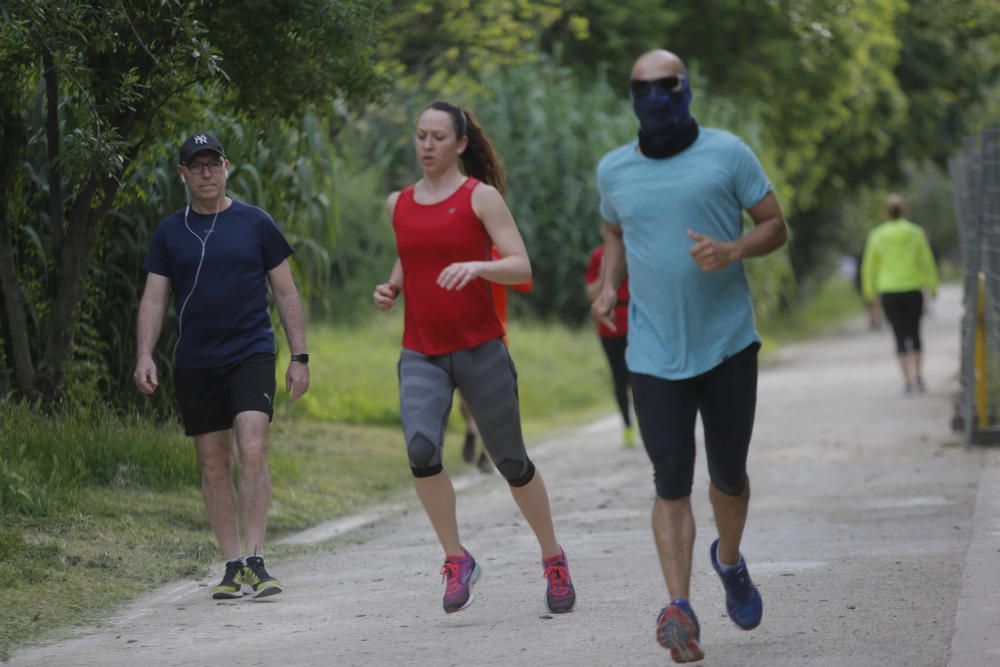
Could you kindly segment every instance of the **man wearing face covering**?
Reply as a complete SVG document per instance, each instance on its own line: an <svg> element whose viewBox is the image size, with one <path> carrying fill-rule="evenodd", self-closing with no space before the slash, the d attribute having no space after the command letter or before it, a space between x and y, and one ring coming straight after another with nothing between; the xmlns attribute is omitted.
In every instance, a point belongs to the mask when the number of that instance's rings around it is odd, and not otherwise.
<svg viewBox="0 0 1000 667"><path fill-rule="evenodd" d="M741 139L723 130L700 127L690 113L691 85L684 62L673 53L659 49L640 55L631 72L630 95L640 127L637 139L604 155L597 169L601 213L606 225L603 282L591 310L596 319L613 328L617 288L628 272L631 293L626 360L631 373L635 408L644 445L653 465L656 494L651 524L670 601L657 616L656 640L680 663L703 659L698 620L688 601L695 528L690 498L694 473L696 416L701 415L710 480L709 495L719 535L710 546L708 558L724 586L727 614L738 627L749 631L760 623L764 606L740 550L750 494L746 463L755 414L759 343L743 260L772 253L786 242L787 232L782 212L758 159ZM748 212L754 226L744 235L743 210Z"/></svg>

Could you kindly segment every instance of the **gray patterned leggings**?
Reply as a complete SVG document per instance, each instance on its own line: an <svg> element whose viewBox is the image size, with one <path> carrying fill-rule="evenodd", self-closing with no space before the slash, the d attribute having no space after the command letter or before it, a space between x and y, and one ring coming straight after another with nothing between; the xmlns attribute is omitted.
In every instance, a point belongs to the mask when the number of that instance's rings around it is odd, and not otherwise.
<svg viewBox="0 0 1000 667"><path fill-rule="evenodd" d="M523 486L532 480L535 468L527 456L521 428L517 390L517 372L506 347L499 338L473 348L446 354L431 356L403 348L398 365L401 416L411 469L414 477L429 477L441 472L444 435L455 388L460 390L475 420L487 451L499 471L512 486Z"/></svg>

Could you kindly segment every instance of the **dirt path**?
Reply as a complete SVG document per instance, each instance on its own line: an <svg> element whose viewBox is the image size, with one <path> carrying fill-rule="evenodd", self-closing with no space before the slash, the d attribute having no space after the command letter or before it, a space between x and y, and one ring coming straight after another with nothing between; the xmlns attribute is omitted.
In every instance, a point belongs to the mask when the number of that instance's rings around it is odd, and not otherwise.
<svg viewBox="0 0 1000 667"><path fill-rule="evenodd" d="M869 333L858 324L842 333L787 349L778 363L761 373L758 424L750 458L754 493L744 551L765 600L764 624L750 634L738 631L725 616L721 588L706 557L713 536L701 455L694 499L698 526L692 602L701 619L705 665L878 666L1000 665L996 607L995 568L997 521L975 513L981 475L1000 480L995 452L963 449L948 428L957 366L959 291L947 287L925 326L928 394L903 399L887 332ZM580 599L574 614L552 617L545 613L538 549L499 477L468 485L458 499L464 542L485 567L473 607L448 617L440 609L439 547L415 502L358 531L359 541L307 559L273 561L271 569L283 579L288 591L272 604L211 602L197 582L180 582L126 608L103 628L82 630L75 639L18 653L11 665L663 665L671 660L654 642L652 625L666 597L649 528L652 471L642 449L621 450L615 420L610 418L549 441L532 451L550 489L560 537L569 556ZM980 507L997 499L984 491Z"/></svg>

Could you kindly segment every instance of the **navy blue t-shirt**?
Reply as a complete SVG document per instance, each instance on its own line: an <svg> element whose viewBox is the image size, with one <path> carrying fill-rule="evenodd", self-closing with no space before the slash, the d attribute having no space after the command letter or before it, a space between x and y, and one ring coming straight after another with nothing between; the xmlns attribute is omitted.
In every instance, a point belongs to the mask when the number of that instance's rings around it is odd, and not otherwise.
<svg viewBox="0 0 1000 667"><path fill-rule="evenodd" d="M175 311L178 316L179 340L174 354L177 367L194 368L217 367L237 362L254 353L275 353L274 333L268 311L266 274L294 252L272 219L265 211L234 199L230 207L219 213L214 229L208 234L215 214L200 214L191 209L185 225L185 208L163 220L155 230L144 265L144 270L169 278L174 293ZM204 239L204 258L199 274L198 266L202 251Z"/></svg>

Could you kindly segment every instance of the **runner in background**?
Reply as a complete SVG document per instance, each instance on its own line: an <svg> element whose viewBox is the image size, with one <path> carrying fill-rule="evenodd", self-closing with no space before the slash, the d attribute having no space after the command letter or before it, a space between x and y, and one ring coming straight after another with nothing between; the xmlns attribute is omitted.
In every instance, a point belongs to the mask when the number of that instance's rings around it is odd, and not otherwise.
<svg viewBox="0 0 1000 667"><path fill-rule="evenodd" d="M631 390L630 374L625 360L628 326L627 316L629 297L627 277L619 287L615 309L616 329L612 329L598 320L596 327L602 346L610 367L615 397L623 420L623 443L626 448L634 446L634 429L632 425L629 394ZM591 253L585 277L586 294L589 302L593 302L600 292L604 250L603 244L594 249Z"/></svg>

